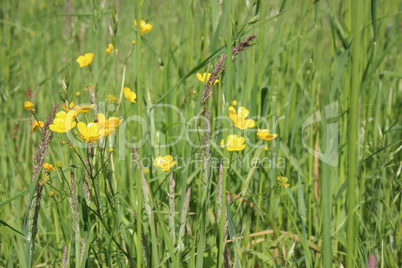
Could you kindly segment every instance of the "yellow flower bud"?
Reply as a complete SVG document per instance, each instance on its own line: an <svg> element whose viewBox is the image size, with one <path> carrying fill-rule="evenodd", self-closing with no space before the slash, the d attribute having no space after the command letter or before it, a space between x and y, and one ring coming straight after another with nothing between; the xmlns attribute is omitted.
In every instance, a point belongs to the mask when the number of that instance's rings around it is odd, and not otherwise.
<svg viewBox="0 0 402 268"><path fill-rule="evenodd" d="M31 101L25 101L24 106L24 108L28 110L32 110L32 109L34 105Z"/></svg>

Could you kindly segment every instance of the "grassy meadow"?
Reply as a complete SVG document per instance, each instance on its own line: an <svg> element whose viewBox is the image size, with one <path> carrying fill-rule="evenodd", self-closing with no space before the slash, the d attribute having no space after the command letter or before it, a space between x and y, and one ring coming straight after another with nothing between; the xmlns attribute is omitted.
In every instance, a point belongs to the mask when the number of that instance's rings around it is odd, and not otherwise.
<svg viewBox="0 0 402 268"><path fill-rule="evenodd" d="M402 104L402 3L398 1L285 1L236 0L188 1L22 0L0 2L0 19L0 267L319 267L402 267L402 158L401 112Z"/></svg>

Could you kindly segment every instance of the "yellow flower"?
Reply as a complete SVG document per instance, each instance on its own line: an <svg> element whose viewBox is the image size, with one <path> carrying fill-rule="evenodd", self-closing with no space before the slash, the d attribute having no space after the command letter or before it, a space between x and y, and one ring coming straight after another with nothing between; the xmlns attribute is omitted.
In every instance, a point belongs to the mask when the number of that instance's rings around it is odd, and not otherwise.
<svg viewBox="0 0 402 268"><path fill-rule="evenodd" d="M106 53L107 55L113 52L114 50L114 46L111 42L108 46L107 50L106 48Z"/></svg>
<svg viewBox="0 0 402 268"><path fill-rule="evenodd" d="M257 136L260 140L261 139L268 141L275 139L277 136L277 134L270 134L268 129L258 129Z"/></svg>
<svg viewBox="0 0 402 268"><path fill-rule="evenodd" d="M32 131L35 132L40 128L43 128L44 124L44 122L35 120L32 124Z"/></svg>
<svg viewBox="0 0 402 268"><path fill-rule="evenodd" d="M44 179L39 180L38 184L42 186L45 184L49 181L49 174L47 173L44 174L40 177Z"/></svg>
<svg viewBox="0 0 402 268"><path fill-rule="evenodd" d="M237 113L236 112L235 108L232 106L230 106L229 109L229 116L232 121L234 125L240 129L245 130L243 129L251 128L255 126L255 121L251 119L247 119L245 118L249 115L249 111L244 107L239 107Z"/></svg>
<svg viewBox="0 0 402 268"><path fill-rule="evenodd" d="M158 156L158 157L154 159L154 161L153 165L159 168L163 171L169 171L173 166L177 164L177 161L173 161L173 157L171 155L167 155L163 157L162 156Z"/></svg>
<svg viewBox="0 0 402 268"><path fill-rule="evenodd" d="M48 163L44 163L43 166L44 169L56 171L56 170L53 165Z"/></svg>
<svg viewBox="0 0 402 268"><path fill-rule="evenodd" d="M130 90L131 89L127 87L126 86L123 90L125 97L128 101L132 101L130 102L136 103L136 93Z"/></svg>
<svg viewBox="0 0 402 268"><path fill-rule="evenodd" d="M237 100L233 100L231 104L233 105L231 106L237 106L238 103Z"/></svg>
<svg viewBox="0 0 402 268"><path fill-rule="evenodd" d="M78 64L79 62L80 67L82 67L89 66L92 62L94 57L94 53L87 53L83 56L79 56L76 61Z"/></svg>
<svg viewBox="0 0 402 268"><path fill-rule="evenodd" d="M75 106L74 102L71 101L68 106L65 104L62 105L63 109L67 110L65 111L69 111Z"/></svg>
<svg viewBox="0 0 402 268"><path fill-rule="evenodd" d="M242 150L247 146L243 143L245 142L245 138L243 137L239 137L239 136L235 134L233 135L229 135L227 138L226 144L223 138L220 145L224 148L225 148L225 146L228 151L240 151Z"/></svg>
<svg viewBox="0 0 402 268"><path fill-rule="evenodd" d="M266 151L270 150L269 149L268 146L264 146L263 150Z"/></svg>
<svg viewBox="0 0 402 268"><path fill-rule="evenodd" d="M81 95L81 94L78 90L75 94L77 97Z"/></svg>
<svg viewBox="0 0 402 268"><path fill-rule="evenodd" d="M133 40L132 43L132 45L136 45L136 40Z"/></svg>
<svg viewBox="0 0 402 268"><path fill-rule="evenodd" d="M89 105L91 106L85 105L76 105L74 106L74 110L75 110L77 114L83 113L87 113L91 111L94 106L95 105Z"/></svg>
<svg viewBox="0 0 402 268"><path fill-rule="evenodd" d="M141 34L144 34L150 32L152 29L152 25L148 23L147 24L144 20L140 20L140 30ZM134 20L134 25L137 26L137 22L138 21Z"/></svg>
<svg viewBox="0 0 402 268"><path fill-rule="evenodd" d="M277 183L280 187L284 187L286 188L290 186L291 185L287 182L289 181L287 177L282 176L278 176L277 179Z"/></svg>
<svg viewBox="0 0 402 268"><path fill-rule="evenodd" d="M63 104L62 107L67 111L74 111L78 114L77 115L81 113L87 113L91 111L94 106L95 105L89 105L91 106L85 105L75 105L74 102L70 102L68 106L68 108L66 104Z"/></svg>
<svg viewBox="0 0 402 268"><path fill-rule="evenodd" d="M104 129L100 127L99 123L95 123L93 122L86 125L84 122L80 122L76 124L79 131L80 132L76 132L79 134L80 138L84 139L86 143L87 142L94 141L100 138L105 135L105 131Z"/></svg>
<svg viewBox="0 0 402 268"><path fill-rule="evenodd" d="M28 110L32 110L32 109L34 105L31 101L25 101L24 106L24 108Z"/></svg>
<svg viewBox="0 0 402 268"><path fill-rule="evenodd" d="M196 76L200 82L205 83L207 83L209 81L211 74L212 73L206 73L200 74L202 73L197 73ZM219 81L218 79L214 81L213 85L217 84Z"/></svg>
<svg viewBox="0 0 402 268"><path fill-rule="evenodd" d="M67 113L63 111L60 112L56 114L56 118L53 121L53 122L49 127L52 131L60 133L64 133L72 129L76 124L75 119L77 115L77 111L72 110Z"/></svg>
<svg viewBox="0 0 402 268"><path fill-rule="evenodd" d="M108 119L106 119L105 115L101 113L98 113L97 116L98 122L100 127L104 129L105 133L104 132L104 136L108 136L113 133L117 131L116 128L123 120L123 119L120 120L116 117L111 117Z"/></svg>

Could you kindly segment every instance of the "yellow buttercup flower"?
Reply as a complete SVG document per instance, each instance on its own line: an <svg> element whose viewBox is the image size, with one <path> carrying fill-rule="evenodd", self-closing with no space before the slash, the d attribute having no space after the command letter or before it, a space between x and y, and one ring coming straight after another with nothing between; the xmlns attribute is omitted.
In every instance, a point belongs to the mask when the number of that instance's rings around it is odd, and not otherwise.
<svg viewBox="0 0 402 268"><path fill-rule="evenodd" d="M76 105L75 104L74 109L77 113L78 114L83 113L87 113L91 111L93 109L94 105L93 104L89 106L87 105Z"/></svg>
<svg viewBox="0 0 402 268"><path fill-rule="evenodd" d="M40 128L43 128L44 124L44 122L35 120L32 124L32 131L35 132Z"/></svg>
<svg viewBox="0 0 402 268"><path fill-rule="evenodd" d="M238 103L237 100L233 100L231 104L233 105L231 106L237 106Z"/></svg>
<svg viewBox="0 0 402 268"><path fill-rule="evenodd" d="M200 74L202 73L197 73L196 76L200 82L205 83L207 83L209 81L211 74L212 73L206 73ZM214 81L213 85L217 84L219 81L218 79Z"/></svg>
<svg viewBox="0 0 402 268"><path fill-rule="evenodd" d="M245 118L249 115L249 111L244 107L239 107L237 113L236 112L235 108L232 106L230 106L229 109L229 116L232 121L234 125L240 129L245 130L243 129L251 128L255 126L255 121L251 119L247 119Z"/></svg>
<svg viewBox="0 0 402 268"><path fill-rule="evenodd" d="M63 109L67 110L65 111L69 111L75 106L74 102L71 101L68 106L65 104L62 105Z"/></svg>
<svg viewBox="0 0 402 268"><path fill-rule="evenodd" d="M100 138L105 135L105 131L104 129L100 127L99 123L95 123L93 122L86 124L84 122L80 122L76 124L79 132L77 132L79 136L87 142L98 140Z"/></svg>
<svg viewBox="0 0 402 268"><path fill-rule="evenodd" d="M48 163L44 163L43 166L44 169L56 171L55 167L51 164Z"/></svg>
<svg viewBox="0 0 402 268"><path fill-rule="evenodd" d="M32 110L32 109L34 105L31 101L25 101L24 106L24 108L28 110Z"/></svg>
<svg viewBox="0 0 402 268"><path fill-rule="evenodd" d="M150 32L152 29L152 25L148 23L147 24L144 20L140 20L140 30L141 34L144 34ZM137 22L138 21L134 20L134 25L137 26Z"/></svg>
<svg viewBox="0 0 402 268"><path fill-rule="evenodd" d="M54 119L52 124L49 127L52 131L60 133L64 133L72 129L76 124L75 119L77 115L77 111L72 110L67 113L63 111L60 112L56 114L56 118Z"/></svg>
<svg viewBox="0 0 402 268"><path fill-rule="evenodd" d="M114 46L111 42L108 46L107 50L106 48L106 53L107 55L113 52L114 50Z"/></svg>
<svg viewBox="0 0 402 268"><path fill-rule="evenodd" d="M94 57L94 53L87 53L83 56L79 56L76 61L78 64L79 62L80 67L84 67L89 66L92 62Z"/></svg>
<svg viewBox="0 0 402 268"><path fill-rule="evenodd" d="M95 105L75 105L75 103L74 102L70 102L68 106L65 104L62 105L63 109L65 109L67 111L74 111L78 114L83 113L87 113L91 111L94 106Z"/></svg>
<svg viewBox="0 0 402 268"><path fill-rule="evenodd" d="M239 137L239 136L235 134L233 135L229 135L227 138L226 144L223 138L221 144L222 147L227 149L229 151L240 151L242 150L247 146L243 143L245 142L245 138L243 137Z"/></svg>
<svg viewBox="0 0 402 268"><path fill-rule="evenodd" d="M282 176L278 176L277 179L277 184L281 187L282 187L286 188L290 186L289 182L288 184L289 179L286 177Z"/></svg>
<svg viewBox="0 0 402 268"><path fill-rule="evenodd" d="M132 103L136 103L136 93L130 90L131 89L127 87L126 86L123 90L125 98L129 101L134 102Z"/></svg>
<svg viewBox="0 0 402 268"><path fill-rule="evenodd" d="M75 94L78 98L81 94L78 90Z"/></svg>
<svg viewBox="0 0 402 268"><path fill-rule="evenodd" d="M101 113L98 113L97 116L98 122L101 128L103 128L105 131L104 136L108 136L113 133L117 131L116 127L122 123L123 119L120 120L116 117L111 117L108 119L106 119L105 115Z"/></svg>
<svg viewBox="0 0 402 268"><path fill-rule="evenodd" d="M173 161L173 157L171 155L167 155L163 157L162 156L158 156L158 157L154 159L154 161L153 165L159 168L163 171L169 171L173 166L177 164L177 161Z"/></svg>
<svg viewBox="0 0 402 268"><path fill-rule="evenodd" d="M270 134L268 129L258 129L257 136L260 140L261 139L268 141L275 139L277 136L277 134Z"/></svg>

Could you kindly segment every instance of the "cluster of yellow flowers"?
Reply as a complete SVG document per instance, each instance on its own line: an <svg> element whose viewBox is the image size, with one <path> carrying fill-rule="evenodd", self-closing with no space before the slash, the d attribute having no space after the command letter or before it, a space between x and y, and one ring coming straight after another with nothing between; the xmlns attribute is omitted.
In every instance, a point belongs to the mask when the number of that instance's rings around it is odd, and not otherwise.
<svg viewBox="0 0 402 268"><path fill-rule="evenodd" d="M113 116L108 118L102 113L97 113L95 121L86 123L78 119L79 114L88 113L94 108L93 105L77 105L72 101L63 105L64 111L58 112L49 127L52 131L60 133L65 133L76 127L75 134L85 142L95 142L101 138L106 137L117 131L117 127L121 124L123 120ZM242 130L255 127L255 121L251 119L247 119L249 112L245 107L241 106L237 110L233 107L237 105L237 101L233 100L228 110L230 118L234 126ZM221 139L221 146L229 151L240 151L246 148L245 138L234 134L227 136L226 141ZM157 156L153 161L153 165L157 167L162 171L168 171L177 165L177 161L173 161L173 155ZM95 56L95 53L87 53L78 57L76 61L81 68L91 65ZM134 19L134 26L142 34L149 33L152 29L152 25L141 19L139 24ZM258 129L257 138L268 141L275 139L278 134L270 134L269 129ZM122 91L126 100L136 104L137 94L128 87L124 87ZM211 77L211 73L197 73L196 76L201 83L212 85L219 83L217 79L211 83L209 81ZM32 124L33 133L44 126L43 121L38 121L35 116L35 120ZM289 183L286 177L279 176L277 179L279 186L288 187ZM117 51L113 43L109 43L105 51L107 55ZM105 99L111 103L120 102L120 100L110 93ZM28 110L34 111L34 104L27 100L24 104L24 108ZM56 170L53 165L46 163L42 167L49 171ZM47 179L45 178L40 183L46 183ZM76 96L80 96L81 92L76 92ZM137 44L135 40L131 44L133 45ZM84 91L88 90L85 87Z"/></svg>
<svg viewBox="0 0 402 268"><path fill-rule="evenodd" d="M229 117L233 123L234 126L242 130L254 127L255 125L255 121L251 119L245 119L249 116L249 111L243 106L239 107L237 112L233 106L230 106L228 110L229 112ZM220 145L230 151L240 151L246 148L244 143L246 139L235 134L228 136L226 142L223 138ZM277 134L270 134L269 129L258 129L257 138L268 141L275 139L277 136ZM235 99L232 103L233 105L237 105L237 101Z"/></svg>
<svg viewBox="0 0 402 268"><path fill-rule="evenodd" d="M106 53L107 55L113 52L114 50L114 46L111 42L108 46L107 50L106 48Z"/></svg>
<svg viewBox="0 0 402 268"><path fill-rule="evenodd" d="M111 117L107 120L104 114L100 113L97 114L97 122L91 122L87 124L81 121L77 123L77 116L82 113L87 113L91 111L94 105L89 106L83 105L75 105L72 101L67 105L63 105L63 108L68 112L62 111L58 112L51 125L49 125L49 129L55 132L61 133L65 133L77 126L78 132L76 132L80 138L87 142L92 142L102 137L107 136L117 131L116 128L123 120L120 120L116 117ZM43 122L36 120L33 124L33 131L43 127Z"/></svg>
<svg viewBox="0 0 402 268"><path fill-rule="evenodd" d="M76 130L76 134L82 139L86 142L93 142L97 140L102 137L106 137L113 133L117 131L116 127L121 124L123 120L116 117L111 117L107 119L104 114L98 112L95 122L90 122L87 124L81 121L77 123L77 116L81 113L85 113L89 112L92 108L92 106L80 106L76 105L66 113L67 112L62 111L57 113L55 118L52 123L49 127L52 131L60 133L64 133L69 131L77 125L78 133Z"/></svg>

